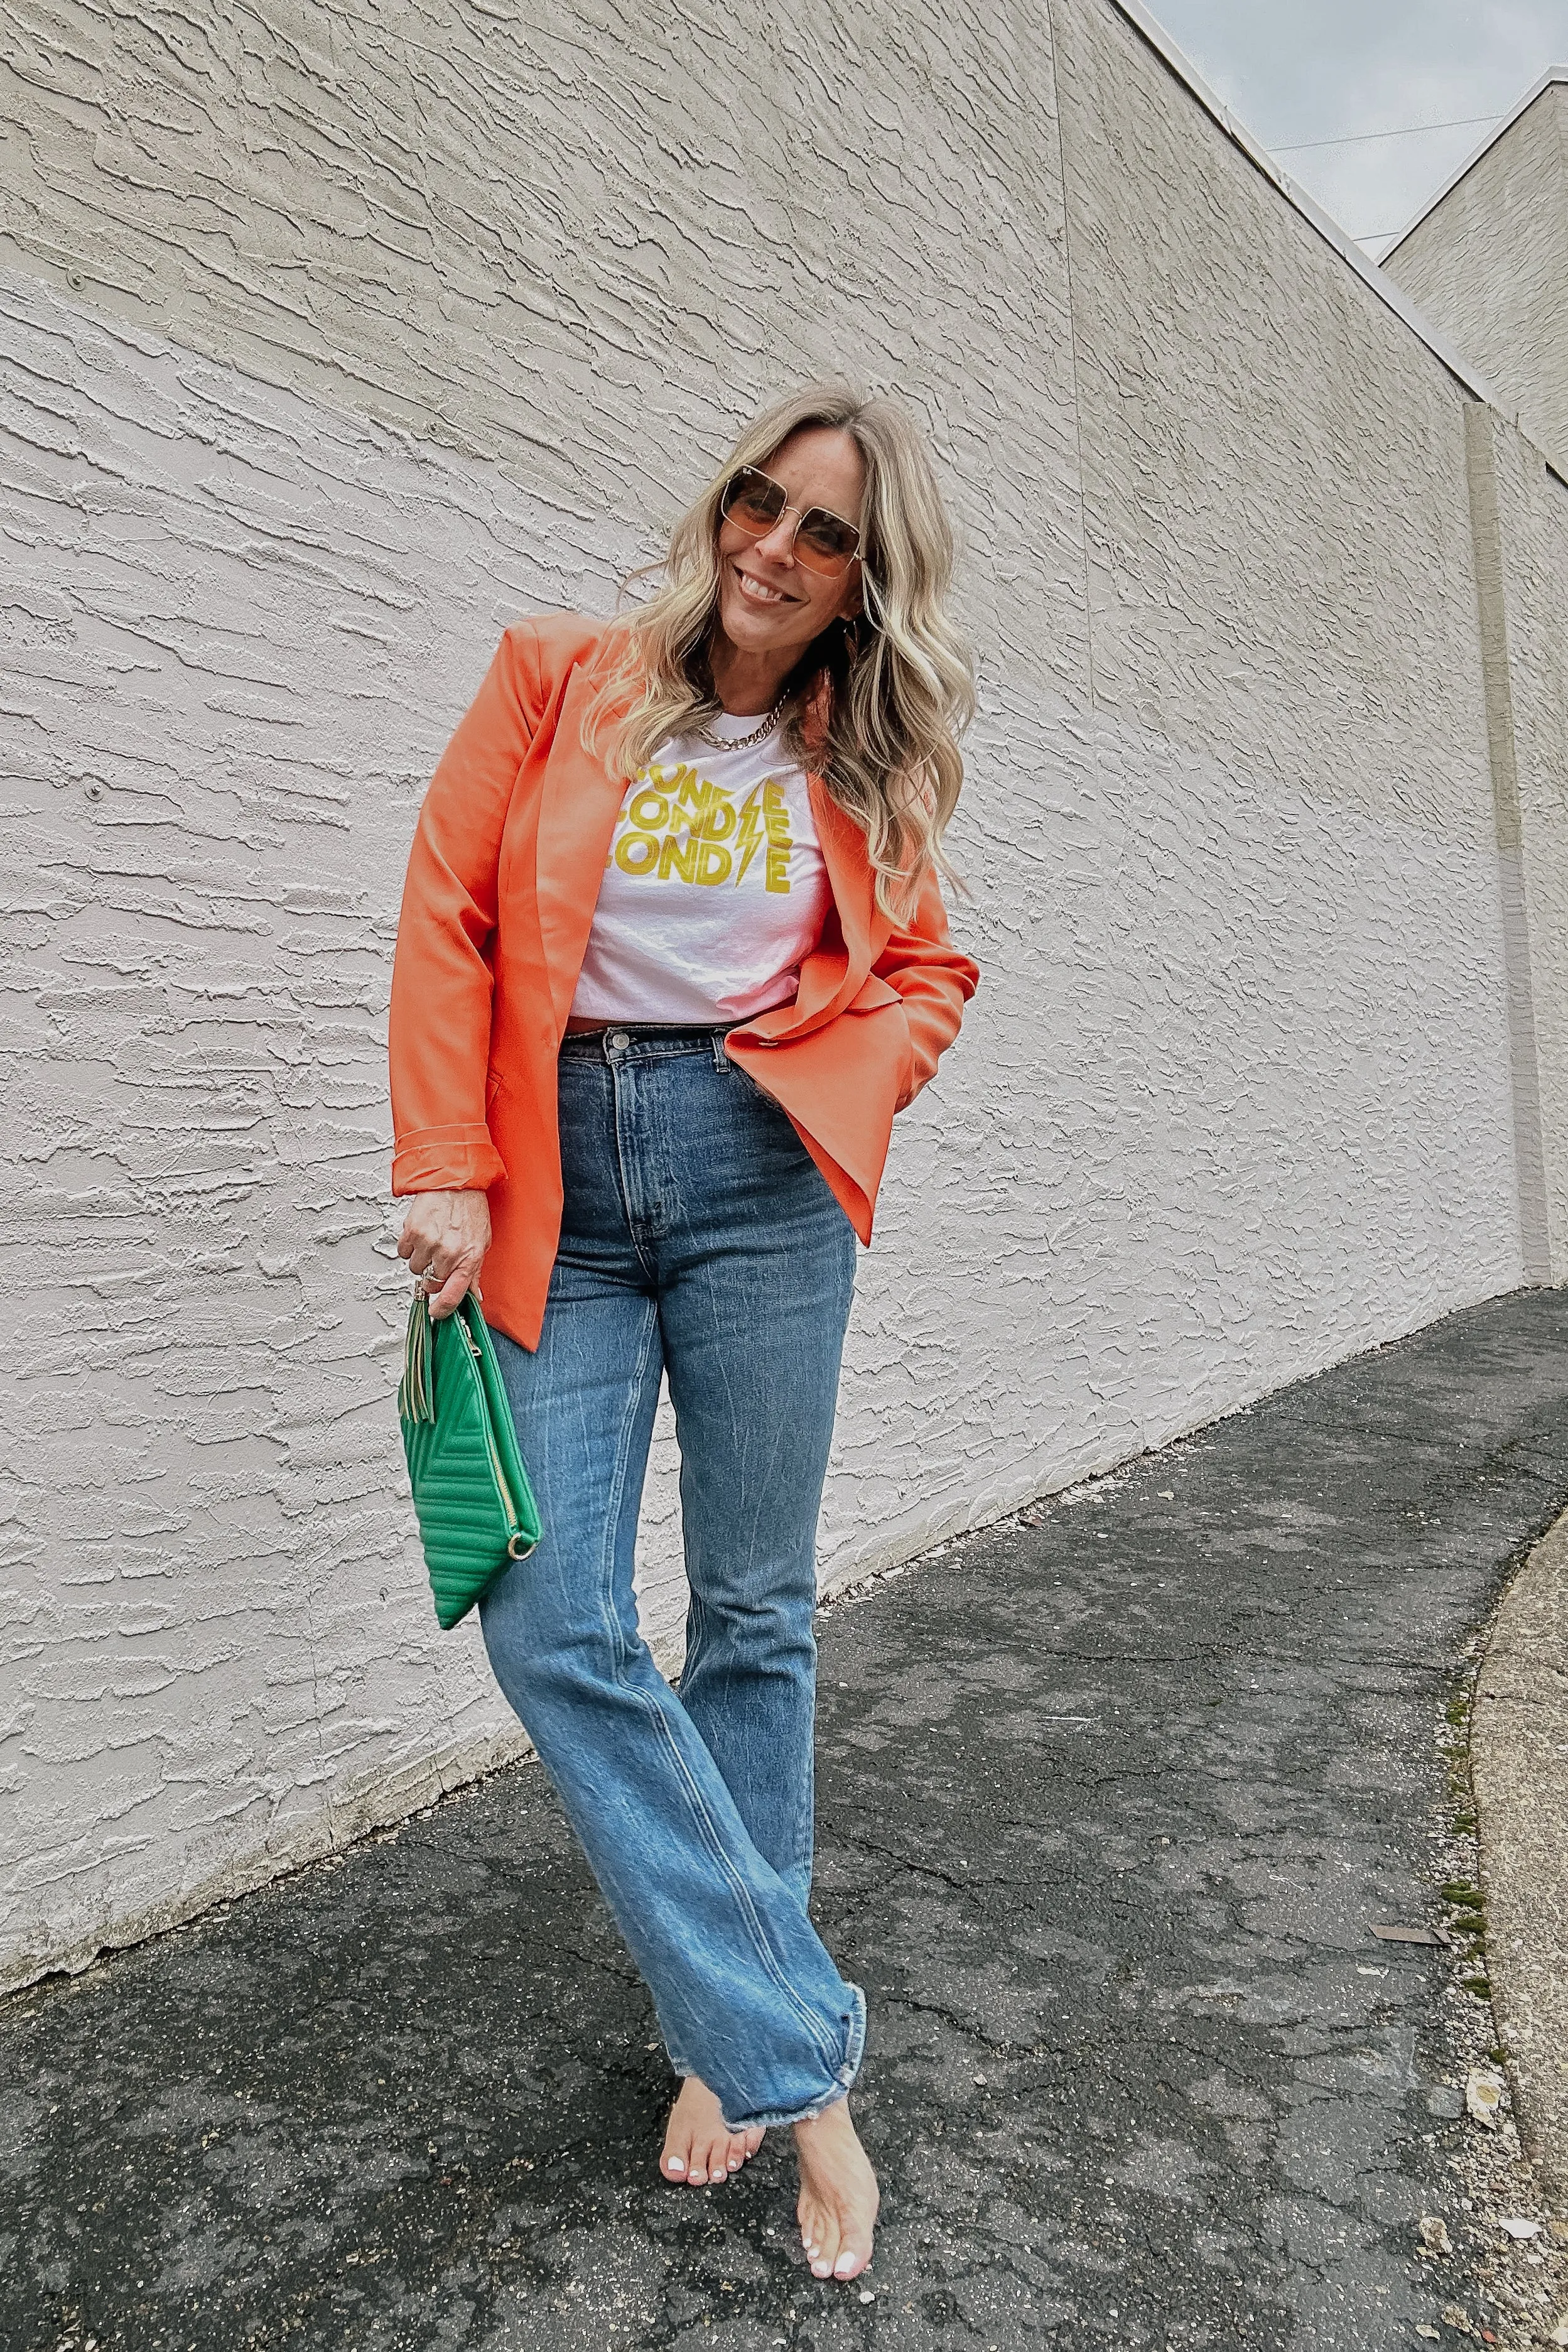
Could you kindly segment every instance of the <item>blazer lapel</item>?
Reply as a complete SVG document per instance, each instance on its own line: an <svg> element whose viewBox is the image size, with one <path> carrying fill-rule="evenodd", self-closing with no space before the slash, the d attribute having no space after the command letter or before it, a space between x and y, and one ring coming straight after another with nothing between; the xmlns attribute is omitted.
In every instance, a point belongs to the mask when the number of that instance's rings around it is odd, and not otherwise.
<svg viewBox="0 0 1568 2352"><path fill-rule="evenodd" d="M623 783L585 750L580 739L581 714L598 682L591 669L576 668L570 674L559 704L546 767L537 845L537 902L539 931L558 1034L564 1032L590 934L602 875L624 793Z"/></svg>

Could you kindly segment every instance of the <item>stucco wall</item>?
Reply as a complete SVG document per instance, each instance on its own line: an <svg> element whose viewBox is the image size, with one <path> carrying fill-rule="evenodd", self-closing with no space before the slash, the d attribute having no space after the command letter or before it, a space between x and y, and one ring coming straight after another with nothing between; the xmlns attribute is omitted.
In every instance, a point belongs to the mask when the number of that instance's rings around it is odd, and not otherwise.
<svg viewBox="0 0 1568 2352"><path fill-rule="evenodd" d="M973 889L956 923L987 971L960 1047L902 1127L853 1327L822 1546L830 1579L908 1551L1521 1276L1504 951L1460 387L1243 158L1104 0L1016 9L797 10L750 47L758 87L737 120L729 13L707 0L668 21L593 8L540 22L434 6L162 12L59 0L3 63L16 123L2 148L6 391L0 436L18 514L0 598L5 754L20 784L5 835L4 1010L16 1104L4 1139L20 1341L0 1369L8 1495L5 1968L12 1976L84 1954L392 1815L513 1741L472 1632L434 1634L402 1494L391 1401L404 1286L392 1255L381 1042L396 891L419 790L508 616L609 597L756 398L813 366L895 384L927 417L962 528L964 613L981 653L983 703L954 851ZM651 1626L667 1645L682 1610L668 1436L651 1491L643 1582ZM1549 527L1517 592L1532 614L1565 556Z"/></svg>
<svg viewBox="0 0 1568 2352"><path fill-rule="evenodd" d="M1546 465L1539 449L1495 415L1484 420L1498 509L1500 611L1490 625L1502 641L1494 650L1506 667L1506 696L1499 696L1496 718L1508 730L1507 763L1515 802L1499 827L1506 867L1516 856L1522 919L1523 976L1528 985L1540 1130L1540 1220L1546 1246L1540 1278L1568 1283L1568 609L1563 592L1568 578L1568 484Z"/></svg>
<svg viewBox="0 0 1568 2352"><path fill-rule="evenodd" d="M1382 265L1487 377L1500 402L1560 466L1568 467L1568 80L1550 83L1387 256Z"/></svg>

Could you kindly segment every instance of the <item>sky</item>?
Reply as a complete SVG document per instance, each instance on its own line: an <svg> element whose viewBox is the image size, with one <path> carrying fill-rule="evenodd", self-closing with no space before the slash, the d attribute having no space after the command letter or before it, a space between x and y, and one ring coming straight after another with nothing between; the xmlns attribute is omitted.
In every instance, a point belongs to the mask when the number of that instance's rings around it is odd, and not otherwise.
<svg viewBox="0 0 1568 2352"><path fill-rule="evenodd" d="M1548 66L1568 64L1568 0L1148 0L1155 15L1209 84L1281 165L1375 258L1486 136L1488 121L1459 119L1505 115ZM1406 136L1370 138L1353 134L1404 132L1417 125L1447 125Z"/></svg>

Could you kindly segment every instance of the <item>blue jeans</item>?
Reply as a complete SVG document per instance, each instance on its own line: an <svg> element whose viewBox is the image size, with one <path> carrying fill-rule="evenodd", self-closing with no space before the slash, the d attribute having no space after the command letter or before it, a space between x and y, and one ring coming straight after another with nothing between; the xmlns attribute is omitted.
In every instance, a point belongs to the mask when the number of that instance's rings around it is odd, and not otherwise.
<svg viewBox="0 0 1568 2352"><path fill-rule="evenodd" d="M730 2126L795 2122L841 2098L856 2074L864 2037L864 1998L838 1973L808 1917L813 1805L815 1537L854 1270L853 1232L787 1118L727 1057L716 1033L612 1031L565 1039L559 1067L565 1216L540 1340L534 1353L497 1334L497 1351L545 1531L538 1549L498 1579L481 1605L483 1632L496 1676L536 1745L652 1995L674 2064L713 2088ZM686 1659L677 1698L639 1634L632 1574L637 1518L662 1371L667 1372L677 1425L689 1606Z"/></svg>

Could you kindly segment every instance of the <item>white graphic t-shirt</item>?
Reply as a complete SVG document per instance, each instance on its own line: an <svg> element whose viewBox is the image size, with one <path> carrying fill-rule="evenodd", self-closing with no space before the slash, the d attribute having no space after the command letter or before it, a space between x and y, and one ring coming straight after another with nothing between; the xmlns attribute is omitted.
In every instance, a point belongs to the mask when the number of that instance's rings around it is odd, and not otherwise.
<svg viewBox="0 0 1568 2352"><path fill-rule="evenodd" d="M692 738L672 740L626 791L605 868L571 1013L592 1021L705 1024L739 1022L795 998L801 961L816 946L831 900L831 887L819 846L804 772L789 761L777 731L749 750L715 749ZM732 740L756 731L757 719L721 714L708 724L712 734Z"/></svg>

